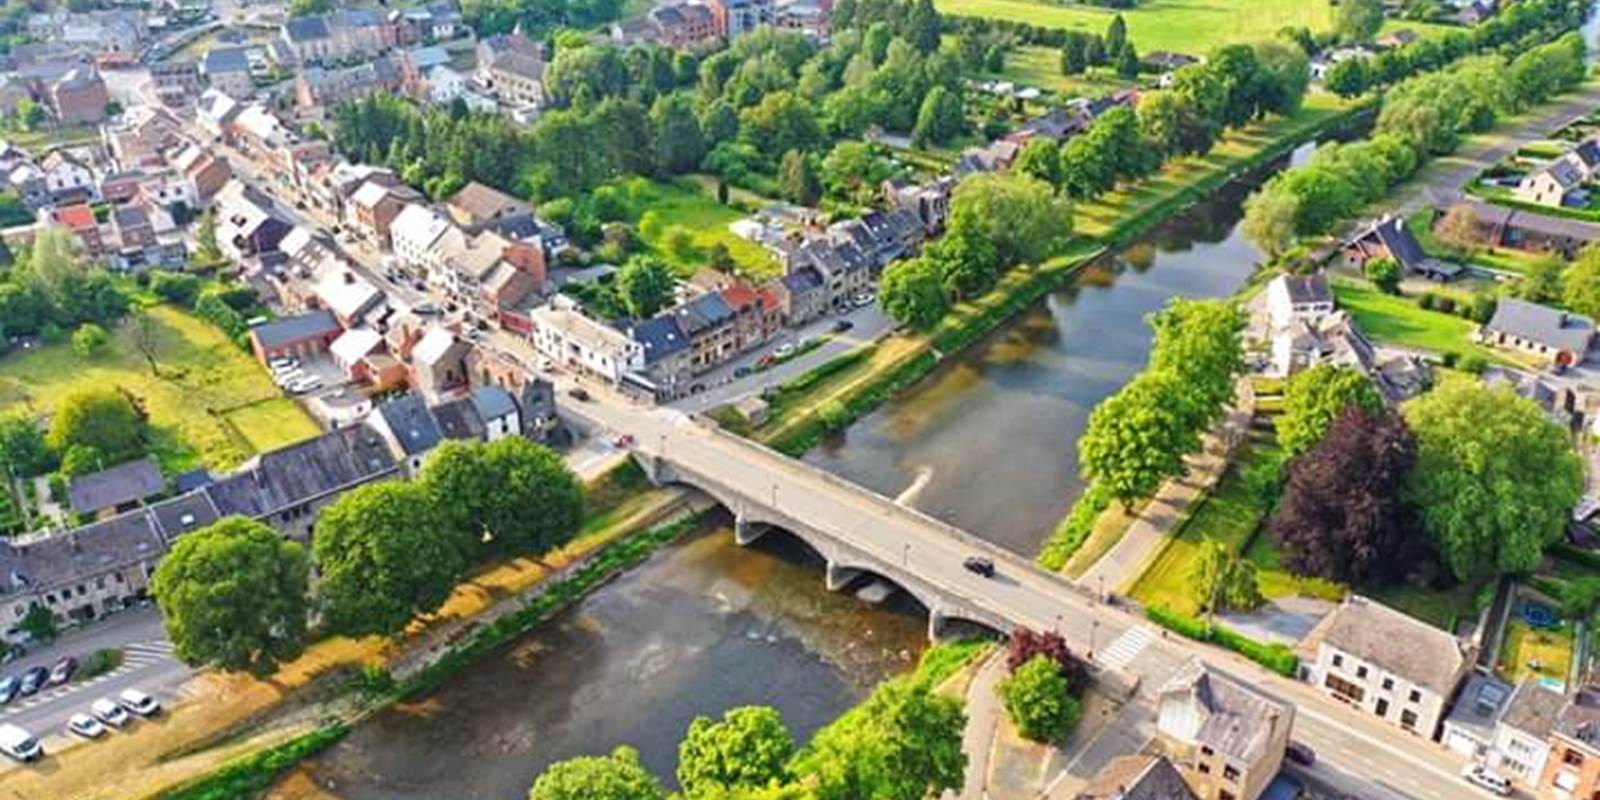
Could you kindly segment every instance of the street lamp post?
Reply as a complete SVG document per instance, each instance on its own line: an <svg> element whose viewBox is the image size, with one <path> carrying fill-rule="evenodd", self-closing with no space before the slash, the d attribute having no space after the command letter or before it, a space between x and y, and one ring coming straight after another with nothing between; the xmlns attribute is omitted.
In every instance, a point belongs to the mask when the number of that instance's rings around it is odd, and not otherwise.
<svg viewBox="0 0 1600 800"><path fill-rule="evenodd" d="M902 567L908 567L909 553L911 546L909 542L903 544L903 548Z"/></svg>
<svg viewBox="0 0 1600 800"><path fill-rule="evenodd" d="M1099 625L1099 620L1092 620L1091 625L1091 632L1089 644L1089 649L1087 655L1088 659L1093 660L1095 650L1097 633Z"/></svg>

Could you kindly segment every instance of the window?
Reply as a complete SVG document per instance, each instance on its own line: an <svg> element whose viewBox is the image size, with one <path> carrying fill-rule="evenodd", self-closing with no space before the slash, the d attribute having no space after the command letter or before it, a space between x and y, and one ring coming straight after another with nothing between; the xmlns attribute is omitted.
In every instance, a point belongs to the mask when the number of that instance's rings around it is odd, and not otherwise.
<svg viewBox="0 0 1600 800"><path fill-rule="evenodd" d="M1364 697L1364 688L1330 674L1325 677L1325 686L1335 694L1336 698L1352 702L1361 702Z"/></svg>
<svg viewBox="0 0 1600 800"><path fill-rule="evenodd" d="M1392 677L1386 677L1383 678L1382 687L1384 691L1392 690L1394 686L1394 681Z"/></svg>
<svg viewBox="0 0 1600 800"><path fill-rule="evenodd" d="M1421 692L1417 689L1412 689L1409 693L1409 702L1416 703L1421 701Z"/></svg>
<svg viewBox="0 0 1600 800"><path fill-rule="evenodd" d="M1232 793L1225 790L1219 791L1218 800L1236 800L1236 796Z"/></svg>
<svg viewBox="0 0 1600 800"><path fill-rule="evenodd" d="M1414 730L1417 720L1417 714L1413 711L1408 709L1402 712L1400 718L1401 726L1407 730Z"/></svg>
<svg viewBox="0 0 1600 800"><path fill-rule="evenodd" d="M1574 766L1582 766L1584 759L1583 755L1576 750L1568 749L1563 755L1563 763Z"/></svg>
<svg viewBox="0 0 1600 800"><path fill-rule="evenodd" d="M1204 762L1202 762L1197 765L1197 770L1203 774L1210 774L1211 770L1210 765Z"/></svg>
<svg viewBox="0 0 1600 800"><path fill-rule="evenodd" d="M1356 672L1356 677L1362 679L1366 678L1368 674L1368 670L1366 666L1362 665L1357 667Z"/></svg>
<svg viewBox="0 0 1600 800"><path fill-rule="evenodd" d="M1338 654L1333 654L1331 663L1335 667L1343 667L1343 660L1342 655Z"/></svg>
<svg viewBox="0 0 1600 800"><path fill-rule="evenodd" d="M1387 717L1386 716L1389 705L1388 699L1384 698L1380 698L1377 702L1375 709L1375 714L1381 718Z"/></svg>
<svg viewBox="0 0 1600 800"><path fill-rule="evenodd" d="M1214 751L1208 746L1202 746L1201 751L1202 755L1207 756L1213 755Z"/></svg>
<svg viewBox="0 0 1600 800"><path fill-rule="evenodd" d="M1230 782L1237 782L1239 777L1239 771L1231 765L1224 765L1223 775L1224 779Z"/></svg>

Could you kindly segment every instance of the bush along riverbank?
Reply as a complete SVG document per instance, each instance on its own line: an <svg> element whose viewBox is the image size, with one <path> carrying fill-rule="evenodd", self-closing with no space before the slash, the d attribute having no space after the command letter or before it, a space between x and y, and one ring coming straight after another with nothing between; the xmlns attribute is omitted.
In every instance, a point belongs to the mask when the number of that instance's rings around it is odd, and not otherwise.
<svg viewBox="0 0 1600 800"><path fill-rule="evenodd" d="M211 774L191 783L157 795L157 800L232 800L255 796L269 789L279 777L299 762L321 752L341 740L349 729L345 723L334 721L272 747L257 751L230 762Z"/></svg>

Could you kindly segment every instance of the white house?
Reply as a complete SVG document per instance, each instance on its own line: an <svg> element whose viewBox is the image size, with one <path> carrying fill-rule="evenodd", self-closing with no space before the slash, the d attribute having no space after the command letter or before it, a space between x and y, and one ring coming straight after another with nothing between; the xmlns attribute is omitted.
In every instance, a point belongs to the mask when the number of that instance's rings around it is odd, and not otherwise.
<svg viewBox="0 0 1600 800"><path fill-rule="evenodd" d="M1320 271L1308 276L1281 275L1273 279L1267 286L1267 307L1272 330L1281 330L1294 321L1301 320L1314 323L1334 311L1335 305L1333 296L1324 273Z"/></svg>
<svg viewBox="0 0 1600 800"><path fill-rule="evenodd" d="M494 385L487 385L475 389L471 394L469 399L483 423L485 441L491 442L501 438L521 435L522 429L519 410L516 401L504 388Z"/></svg>
<svg viewBox="0 0 1600 800"><path fill-rule="evenodd" d="M535 310L530 315L533 343L538 352L556 364L594 374L614 383L620 382L624 375L644 368L644 351L642 345L622 332L583 315L573 299L558 295L550 303Z"/></svg>
<svg viewBox="0 0 1600 800"><path fill-rule="evenodd" d="M99 195L93 171L86 165L64 150L57 150L50 153L40 164L48 190L53 197L62 197L80 193L92 200L99 200Z"/></svg>
<svg viewBox="0 0 1600 800"><path fill-rule="evenodd" d="M1504 775L1526 786L1536 786L1544 770L1551 750L1550 738L1557 718L1568 700L1562 693L1541 684L1534 678L1527 678L1515 688L1495 727L1493 743L1487 762Z"/></svg>
<svg viewBox="0 0 1600 800"><path fill-rule="evenodd" d="M420 203L411 203L398 214L391 225L390 232L394 252L404 264L432 272L431 265L436 261L434 247L446 231L454 227L445 216Z"/></svg>

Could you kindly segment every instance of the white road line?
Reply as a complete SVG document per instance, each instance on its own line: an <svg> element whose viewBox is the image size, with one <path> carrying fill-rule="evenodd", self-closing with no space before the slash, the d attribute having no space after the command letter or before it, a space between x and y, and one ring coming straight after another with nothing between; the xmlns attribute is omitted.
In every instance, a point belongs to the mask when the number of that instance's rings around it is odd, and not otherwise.
<svg viewBox="0 0 1600 800"><path fill-rule="evenodd" d="M1142 652L1155 638L1151 630L1146 625L1138 625L1128 629L1103 650L1097 661L1104 666L1111 669L1122 669Z"/></svg>
<svg viewBox="0 0 1600 800"><path fill-rule="evenodd" d="M1309 718L1342 732L1346 735L1362 741L1374 741L1365 733L1357 730L1322 713L1309 704L1298 704L1297 714L1302 717ZM1392 755L1400 758L1422 769L1453 782L1459 781L1459 777L1456 773L1419 758L1398 747L1384 748Z"/></svg>

